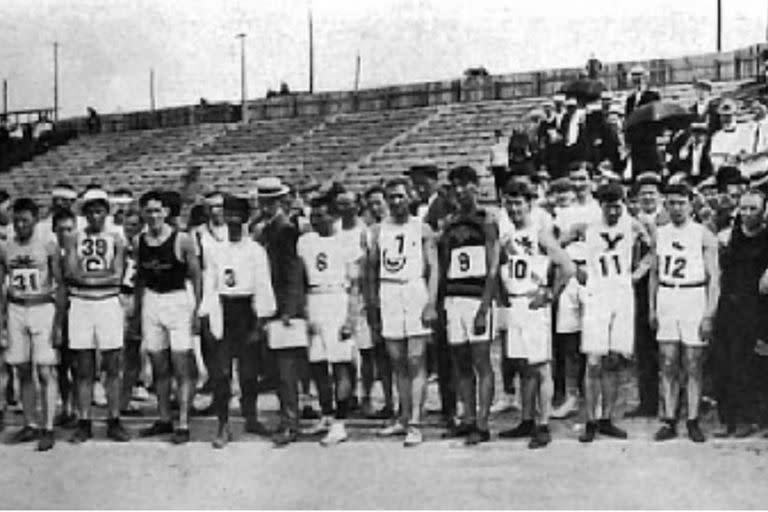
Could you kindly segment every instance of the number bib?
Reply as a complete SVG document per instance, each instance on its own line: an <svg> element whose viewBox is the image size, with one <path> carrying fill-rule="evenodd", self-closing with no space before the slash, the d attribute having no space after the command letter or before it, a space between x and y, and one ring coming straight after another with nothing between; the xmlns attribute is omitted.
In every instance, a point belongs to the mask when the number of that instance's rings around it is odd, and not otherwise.
<svg viewBox="0 0 768 512"><path fill-rule="evenodd" d="M40 293L42 284L40 271L36 268L16 268L11 269L10 278L10 282L16 294L36 294Z"/></svg>
<svg viewBox="0 0 768 512"><path fill-rule="evenodd" d="M620 221L620 225L613 228L597 227L588 230L586 238L586 246L588 253L588 277L587 286L591 287L604 288L627 286L631 286L632 245L633 237L629 221Z"/></svg>
<svg viewBox="0 0 768 512"><path fill-rule="evenodd" d="M396 226L388 222L382 222L379 239L380 261L380 275L381 279L405 282L418 279L423 277L422 230L422 222L416 218L412 218L406 225Z"/></svg>
<svg viewBox="0 0 768 512"><path fill-rule="evenodd" d="M451 250L451 255L447 279L460 279L476 277L485 277L487 273L485 247L483 246L466 246Z"/></svg>
<svg viewBox="0 0 768 512"><path fill-rule="evenodd" d="M321 237L315 233L307 233L300 238L297 250L304 263L307 274L308 285L313 286L344 287L347 283L347 265L351 260L353 254L338 235L326 237Z"/></svg>
<svg viewBox="0 0 768 512"><path fill-rule="evenodd" d="M114 241L112 237L100 235L81 235L78 240L77 253L81 268L85 272L99 272L107 270L111 268L114 258Z"/></svg>
<svg viewBox="0 0 768 512"><path fill-rule="evenodd" d="M703 284L706 278L706 274L704 266L703 249L703 227L699 224L691 222L684 227L679 228L670 224L660 227L657 232L657 239L658 269L660 282L675 285L686 284Z"/></svg>
<svg viewBox="0 0 768 512"><path fill-rule="evenodd" d="M510 257L508 265L509 276L508 280L505 284L508 292L513 295L523 295L534 291L540 287L546 285L548 281L548 272L549 260L545 255L520 256L514 255Z"/></svg>

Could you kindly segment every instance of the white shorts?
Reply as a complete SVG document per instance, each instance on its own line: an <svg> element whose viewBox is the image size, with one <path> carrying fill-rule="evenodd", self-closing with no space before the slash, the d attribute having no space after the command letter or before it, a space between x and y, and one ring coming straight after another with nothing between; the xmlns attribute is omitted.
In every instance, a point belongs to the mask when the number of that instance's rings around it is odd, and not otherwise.
<svg viewBox="0 0 768 512"><path fill-rule="evenodd" d="M493 309L493 324L495 328L495 334L499 334L499 333L508 329L508 320L510 313L510 306L504 306L496 305Z"/></svg>
<svg viewBox="0 0 768 512"><path fill-rule="evenodd" d="M268 342L270 349L304 348L308 346L307 325L306 320L297 318L291 318L289 327L284 325L282 320L278 319L270 321L267 325Z"/></svg>
<svg viewBox="0 0 768 512"><path fill-rule="evenodd" d="M447 338L449 344L456 344L484 342L490 342L492 330L491 315L490 310L486 316L486 329L481 335L474 335L474 320L480 305L482 299L471 297L446 297L445 302Z"/></svg>
<svg viewBox="0 0 768 512"><path fill-rule="evenodd" d="M340 331L347 317L348 296L346 292L335 293L311 293L307 295L307 304L309 320L320 331L310 337L308 356L310 362L320 362L327 361L332 363L347 362L352 362L355 344L353 339L341 340Z"/></svg>
<svg viewBox="0 0 768 512"><path fill-rule="evenodd" d="M123 348L124 328L124 311L118 296L101 299L85 299L77 297L71 297L68 321L69 335L69 349L74 350L114 350Z"/></svg>
<svg viewBox="0 0 768 512"><path fill-rule="evenodd" d="M705 346L706 342L702 340L699 334L699 326L706 312L707 296L707 290L706 286L687 288L675 288L659 286L657 296L657 311L658 327L656 338L661 342L679 342L687 346Z"/></svg>
<svg viewBox="0 0 768 512"><path fill-rule="evenodd" d="M528 307L532 299L528 297L514 297L509 299L511 304L507 318L506 356L510 358L525 359L530 364L537 364L547 362L552 359L552 349L551 310L549 306L533 310Z"/></svg>
<svg viewBox="0 0 768 512"><path fill-rule="evenodd" d="M421 279L404 283L380 282L380 294L382 337L388 340L397 340L417 336L431 335L431 329L423 325L421 319L424 308L428 301L428 293L425 282Z"/></svg>
<svg viewBox="0 0 768 512"><path fill-rule="evenodd" d="M9 342L5 358L7 363L13 365L32 363L39 365L54 365L58 363L58 352L51 343L51 336L56 307L51 303L27 305L8 303L8 334Z"/></svg>
<svg viewBox="0 0 768 512"><path fill-rule="evenodd" d="M146 289L143 297L141 313L143 348L149 352L158 352L170 349L174 352L181 352L193 350L192 329L192 316L194 308L191 296L186 289L163 293L159 293Z"/></svg>
<svg viewBox="0 0 768 512"><path fill-rule="evenodd" d="M573 276L566 285L558 300L558 306L556 316L556 331L558 334L575 333L582 331L583 297L585 290Z"/></svg>
<svg viewBox="0 0 768 512"><path fill-rule="evenodd" d="M612 352L628 356L632 355L634 347L634 295L632 287L626 289L588 290L584 298L584 306L582 340L581 350L583 354L600 355L607 355Z"/></svg>

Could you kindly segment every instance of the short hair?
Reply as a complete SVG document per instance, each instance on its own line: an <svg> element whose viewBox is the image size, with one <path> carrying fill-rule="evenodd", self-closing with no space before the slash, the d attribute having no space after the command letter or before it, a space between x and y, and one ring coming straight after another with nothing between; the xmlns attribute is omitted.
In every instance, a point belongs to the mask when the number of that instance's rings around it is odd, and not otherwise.
<svg viewBox="0 0 768 512"><path fill-rule="evenodd" d="M599 186L595 194L595 198L601 203L621 201L625 198L624 188L620 183L614 182L609 182Z"/></svg>
<svg viewBox="0 0 768 512"><path fill-rule="evenodd" d="M467 165L463 165L454 168L449 172L448 177L448 181L451 182L457 180L463 183L469 183L478 184L480 180L476 171L473 167Z"/></svg>
<svg viewBox="0 0 768 512"><path fill-rule="evenodd" d="M325 207L331 210L333 206L333 196L329 193L321 194L314 197L310 201L310 207L313 209L318 208Z"/></svg>
<svg viewBox="0 0 768 512"><path fill-rule="evenodd" d="M182 199L181 194L175 191L171 190L165 190L161 192L161 194L163 203L166 208L168 208L170 217L179 217L181 213L182 203Z"/></svg>
<svg viewBox="0 0 768 512"><path fill-rule="evenodd" d="M661 176L654 172L650 171L639 174L636 180L636 184L638 188L646 185L650 185L655 186L660 189L662 184Z"/></svg>
<svg viewBox="0 0 768 512"><path fill-rule="evenodd" d="M225 194L223 200L223 208L226 214L234 212L246 219L249 217L250 211L250 206L247 199L230 194Z"/></svg>
<svg viewBox="0 0 768 512"><path fill-rule="evenodd" d="M436 165L432 164L420 164L411 166L405 174L410 177L417 175L424 175L430 179L437 180L439 175L439 169Z"/></svg>
<svg viewBox="0 0 768 512"><path fill-rule="evenodd" d="M4 189L0 189L0 203L3 203L9 200L10 198L10 194Z"/></svg>
<svg viewBox="0 0 768 512"><path fill-rule="evenodd" d="M379 193L383 196L385 192L383 187L379 185L374 185L366 190L364 193L364 198L365 200L369 200L371 196L377 193Z"/></svg>
<svg viewBox="0 0 768 512"><path fill-rule="evenodd" d="M207 207L203 204L196 204L190 209L188 223L189 228L196 227L202 225L206 223L208 219ZM127 211L124 215L126 218L130 215Z"/></svg>
<svg viewBox="0 0 768 512"><path fill-rule="evenodd" d="M410 190L410 182L407 178L403 177L395 177L388 180L385 184L384 189L387 190L399 186L405 186L406 190Z"/></svg>
<svg viewBox="0 0 768 512"><path fill-rule="evenodd" d="M526 182L516 180L509 180L505 186L503 190L503 194L510 197L522 197L527 200L531 200L536 196Z"/></svg>
<svg viewBox="0 0 768 512"><path fill-rule="evenodd" d="M12 208L13 213L19 213L25 211L31 212L33 216L37 217L39 212L38 206L32 198L28 197L20 197L14 201Z"/></svg>
<svg viewBox="0 0 768 512"><path fill-rule="evenodd" d="M139 206L143 208L151 201L158 201L165 206L164 196L160 190L156 189L144 193L140 196L139 201Z"/></svg>
<svg viewBox="0 0 768 512"><path fill-rule="evenodd" d="M559 193L572 192L574 189L573 185L568 178L560 178L551 182L549 189L550 192L555 193Z"/></svg>
<svg viewBox="0 0 768 512"><path fill-rule="evenodd" d="M59 224L67 220L76 221L76 217L73 211L69 209L62 209L55 212L52 218L52 227L54 230L58 228Z"/></svg>
<svg viewBox="0 0 768 512"><path fill-rule="evenodd" d="M669 195L681 195L686 197L689 199L693 199L693 190L687 183L683 182L679 182L668 184L664 189L664 194L668 196Z"/></svg>

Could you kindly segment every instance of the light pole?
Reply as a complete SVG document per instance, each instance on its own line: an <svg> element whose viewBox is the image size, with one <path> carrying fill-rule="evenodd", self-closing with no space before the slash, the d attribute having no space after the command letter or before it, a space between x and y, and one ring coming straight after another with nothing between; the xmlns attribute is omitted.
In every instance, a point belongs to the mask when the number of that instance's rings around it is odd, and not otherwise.
<svg viewBox="0 0 768 512"><path fill-rule="evenodd" d="M241 117L243 123L248 123L248 112L246 94L246 81L245 46L246 33L239 33L236 37L240 39L241 47Z"/></svg>
<svg viewBox="0 0 768 512"><path fill-rule="evenodd" d="M58 42L53 42L54 56L54 122L58 121L58 63Z"/></svg>

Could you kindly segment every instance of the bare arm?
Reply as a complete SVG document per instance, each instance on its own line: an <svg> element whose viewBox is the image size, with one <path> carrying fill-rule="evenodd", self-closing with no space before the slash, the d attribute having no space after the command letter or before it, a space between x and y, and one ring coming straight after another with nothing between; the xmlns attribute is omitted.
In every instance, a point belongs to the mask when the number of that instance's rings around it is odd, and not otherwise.
<svg viewBox="0 0 768 512"><path fill-rule="evenodd" d="M658 255L655 247L648 253L652 255L649 271L648 290L649 312L651 319L656 319L657 298L659 283L659 270ZM651 326L652 329L656 328L655 320L651 320Z"/></svg>
<svg viewBox="0 0 768 512"><path fill-rule="evenodd" d="M718 242L714 235L707 229L703 229L703 254L705 270L707 281L707 305L706 316L710 318L714 318L716 311L720 293L720 280L719 251Z"/></svg>
<svg viewBox="0 0 768 512"><path fill-rule="evenodd" d="M555 279L552 287L553 299L556 299L560 295L570 279L576 274L576 266L566 252L561 246L550 230L544 229L539 232L539 243L546 253L557 270Z"/></svg>
<svg viewBox="0 0 768 512"><path fill-rule="evenodd" d="M498 225L494 218L484 224L485 239L486 275L480 309L483 314L490 309L491 302L496 295L499 271L500 253L500 242L499 238Z"/></svg>
<svg viewBox="0 0 768 512"><path fill-rule="evenodd" d="M378 291L379 285L379 273L380 257L378 244L379 240L380 225L377 224L372 227L370 243L367 247L366 252L365 279L366 285L364 291L366 306L369 313L379 309L379 295Z"/></svg>
<svg viewBox="0 0 768 512"><path fill-rule="evenodd" d="M648 227L633 218L632 223L633 239L633 249L635 257L639 257L639 248L641 244L645 244L649 249L647 253L638 261L632 274L632 282L634 283L643 277L650 269L655 253L655 233L649 232Z"/></svg>
<svg viewBox="0 0 768 512"><path fill-rule="evenodd" d="M67 301L67 288L63 281L63 272L59 246L55 242L48 245L48 263L52 278L56 286L55 293L55 305L54 328L60 327L66 311ZM0 279L4 279L4 276L0 276Z"/></svg>
<svg viewBox="0 0 768 512"><path fill-rule="evenodd" d="M560 243L563 248L570 244L583 238L586 230L586 223L579 223L571 226L569 230L563 233L560 239Z"/></svg>
<svg viewBox="0 0 768 512"><path fill-rule="evenodd" d="M179 233L177 238L180 260L187 264L188 272L188 276L192 284L195 300L195 312L199 309L202 297L202 289L201 272L199 263L192 240L187 234Z"/></svg>
<svg viewBox="0 0 768 512"><path fill-rule="evenodd" d="M258 318L265 319L274 316L276 312L276 302L271 280L271 271L268 258L265 250L255 241L256 246L254 252L255 253L254 264L256 265L253 301L252 306Z"/></svg>
<svg viewBox="0 0 768 512"><path fill-rule="evenodd" d="M423 250L425 261L428 271L428 282L427 284L429 296L429 304L436 307L437 301L439 278L439 271L435 235L432 229L427 224L423 224L422 238Z"/></svg>

